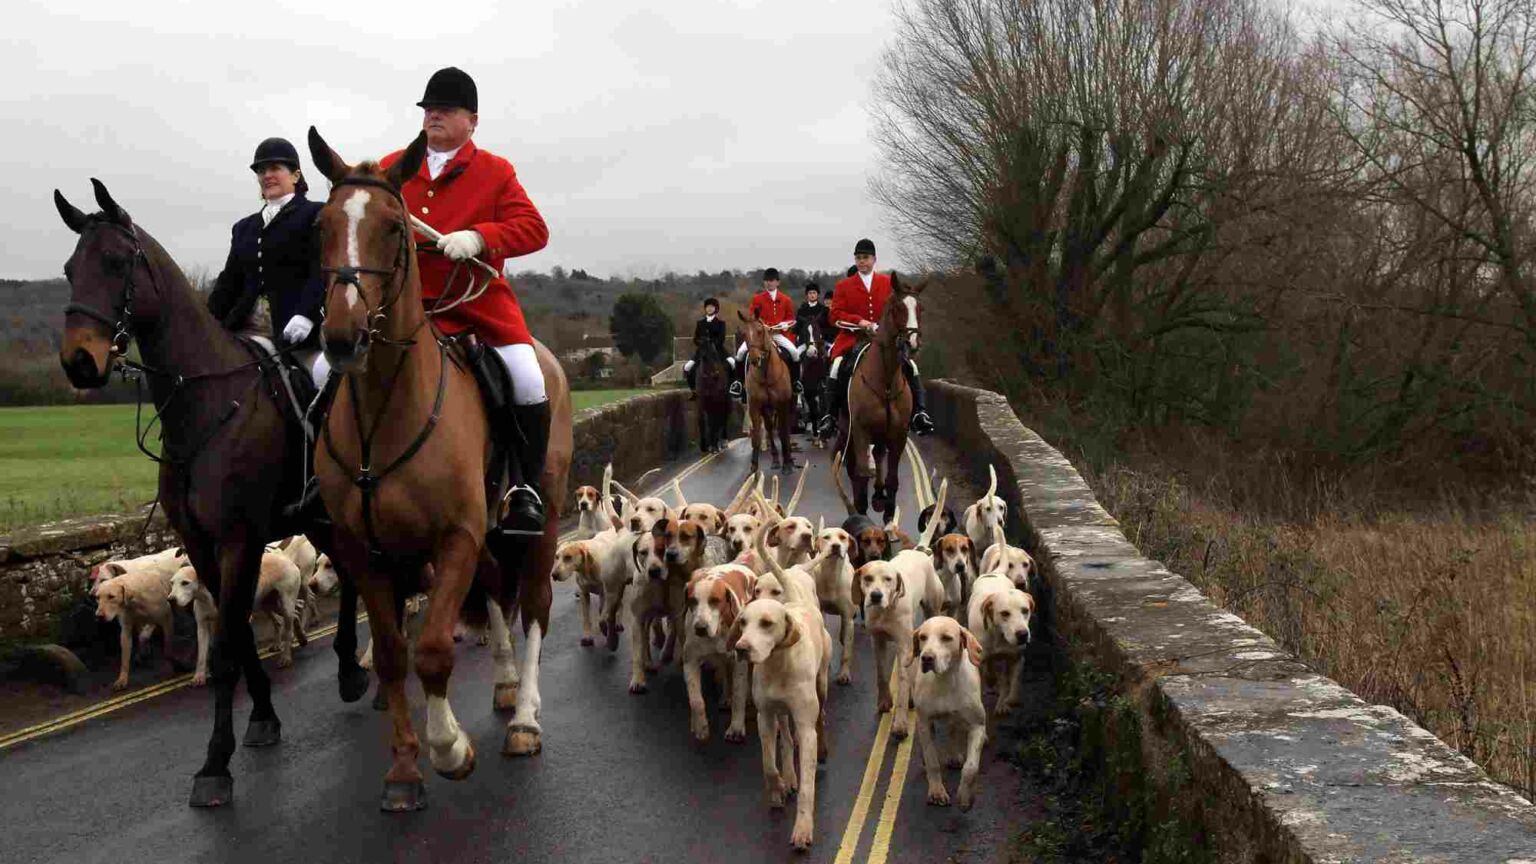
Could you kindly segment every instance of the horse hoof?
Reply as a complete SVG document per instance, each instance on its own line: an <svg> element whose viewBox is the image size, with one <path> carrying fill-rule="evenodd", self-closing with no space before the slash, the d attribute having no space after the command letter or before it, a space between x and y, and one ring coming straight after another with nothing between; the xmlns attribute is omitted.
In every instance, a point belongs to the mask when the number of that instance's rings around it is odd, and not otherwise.
<svg viewBox="0 0 1536 864"><path fill-rule="evenodd" d="M370 680L369 674L359 666L354 664L350 666L344 666L338 670L338 688L340 697L344 703L355 703L366 694Z"/></svg>
<svg viewBox="0 0 1536 864"><path fill-rule="evenodd" d="M189 805L193 807L206 808L219 807L233 802L233 776L199 776L195 777Z"/></svg>
<svg viewBox="0 0 1536 864"><path fill-rule="evenodd" d="M389 706L387 698L381 687L376 689L374 697L371 704L372 709L376 711L387 711Z"/></svg>
<svg viewBox="0 0 1536 864"><path fill-rule="evenodd" d="M619 646L619 633L618 628L610 627L607 634L606 643L606 648L611 652L616 652Z"/></svg>
<svg viewBox="0 0 1536 864"><path fill-rule="evenodd" d="M411 812L425 809L427 805L424 785L420 780L411 782L394 782L386 781L379 808L386 812Z"/></svg>
<svg viewBox="0 0 1536 864"><path fill-rule="evenodd" d="M504 746L502 751L504 756L532 756L538 754L542 749L540 729L523 726L509 726L506 733Z"/></svg>
<svg viewBox="0 0 1536 864"><path fill-rule="evenodd" d="M520 686L518 682L506 682L495 684L494 689L493 702L495 710L513 710L516 706Z"/></svg>
<svg viewBox="0 0 1536 864"><path fill-rule="evenodd" d="M263 747L277 745L281 740L281 722L275 718L268 720L250 720L242 744L247 747Z"/></svg>
<svg viewBox="0 0 1536 864"><path fill-rule="evenodd" d="M475 768L475 753L472 745L466 740L466 756L464 761L457 769L449 770L435 769L440 776L452 781L460 781L472 774Z"/></svg>

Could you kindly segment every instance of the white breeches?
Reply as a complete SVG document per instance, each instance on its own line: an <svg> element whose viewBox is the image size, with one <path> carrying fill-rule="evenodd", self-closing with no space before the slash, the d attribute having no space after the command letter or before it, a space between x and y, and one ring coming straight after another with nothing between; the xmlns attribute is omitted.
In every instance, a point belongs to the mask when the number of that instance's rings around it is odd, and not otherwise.
<svg viewBox="0 0 1536 864"><path fill-rule="evenodd" d="M695 365L695 361L691 359L685 362L684 371L686 373L691 372Z"/></svg>
<svg viewBox="0 0 1536 864"><path fill-rule="evenodd" d="M330 371L330 366L323 352L319 350L294 352L297 360L309 370L317 390L323 388Z"/></svg>
<svg viewBox="0 0 1536 864"><path fill-rule="evenodd" d="M830 378L837 378L839 374L841 363L846 355L842 355L834 358L830 367L828 374ZM906 363L911 371L915 376L918 372L915 361L909 358Z"/></svg>
<svg viewBox="0 0 1536 864"><path fill-rule="evenodd" d="M786 351L792 359L799 362L801 355L800 349L785 336L781 333L773 333L773 340L775 344ZM747 343L743 342L739 347L736 353L736 359L741 359L745 357L748 349Z"/></svg>
<svg viewBox="0 0 1536 864"><path fill-rule="evenodd" d="M544 377L532 344L516 344L514 345L498 346L494 349L507 369L512 383L514 405L532 405L547 401Z"/></svg>

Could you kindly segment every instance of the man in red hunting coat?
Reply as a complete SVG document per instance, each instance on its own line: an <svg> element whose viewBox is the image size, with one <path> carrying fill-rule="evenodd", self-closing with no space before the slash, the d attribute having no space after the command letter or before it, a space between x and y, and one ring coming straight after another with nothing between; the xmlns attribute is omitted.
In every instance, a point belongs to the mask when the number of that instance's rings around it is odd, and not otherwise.
<svg viewBox="0 0 1536 864"><path fill-rule="evenodd" d="M822 417L818 425L824 437L830 437L836 430L837 419L844 409L850 377L839 375L845 358L860 342L855 329L871 336L875 333L892 290L890 275L874 272L875 248L871 239L861 239L856 243L854 254L856 271L836 284L830 308L830 319L839 332L830 352L833 360L826 382L829 397L828 414ZM903 369L913 394L913 412L909 427L919 436L933 433L933 423L926 410L926 401L919 374L914 362L909 359Z"/></svg>
<svg viewBox="0 0 1536 864"><path fill-rule="evenodd" d="M748 316L758 319L768 326L774 342L785 354L795 394L801 393L803 389L800 381L800 350L795 343L796 316L794 303L779 290L780 275L776 268L770 267L763 272L763 290L753 295ZM731 383L730 394L741 401L745 398L743 383L746 366L742 361L747 351L747 345L744 341L736 353L736 379Z"/></svg>
<svg viewBox="0 0 1536 864"><path fill-rule="evenodd" d="M432 255L430 242L418 235L420 274L423 299L429 310L440 296L449 304L465 288L471 270L463 265L455 283L447 284L456 263L477 256L500 273L507 259L537 252L548 243L547 225L519 182L511 162L476 146L471 138L478 124L478 96L475 82L461 70L450 66L431 75L421 102L428 149L419 172L403 184L402 195L410 213L442 234ZM435 324L449 335L471 330L500 357L510 375L513 393L511 414L522 439L516 443L521 480L510 492L507 531L543 533L544 504L538 483L543 474L551 414L543 377L520 305L508 282L499 276L481 296L435 317ZM397 161L404 151L394 152L380 162L385 168Z"/></svg>

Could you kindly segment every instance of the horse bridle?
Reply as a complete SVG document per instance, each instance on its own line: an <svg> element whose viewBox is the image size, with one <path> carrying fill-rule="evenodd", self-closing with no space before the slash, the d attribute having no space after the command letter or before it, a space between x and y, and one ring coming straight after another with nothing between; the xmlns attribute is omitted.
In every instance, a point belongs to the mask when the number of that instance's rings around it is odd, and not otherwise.
<svg viewBox="0 0 1536 864"><path fill-rule="evenodd" d="M341 285L348 285L356 288L367 310L368 333L370 339L397 346L414 344L414 338L396 341L383 337L381 331L389 311L405 292L405 278L401 271L403 266L408 267L408 256L412 233L409 221L409 210L399 189L383 179L367 176L349 176L335 182L332 191L349 186L368 186L386 190L398 203L404 216L400 221L400 241L394 261L389 269L346 266L321 268L321 272L332 279L326 288L327 305L332 290ZM374 307L362 291L360 275L376 275L386 280L386 297L378 307ZM391 282L394 286L393 297L387 294Z"/></svg>
<svg viewBox="0 0 1536 864"><path fill-rule="evenodd" d="M113 330L110 352L112 356L124 356L133 337L130 328L133 313L132 305L135 294L134 273L142 262L146 267L152 287L158 292L159 287L136 230L111 221L98 221L96 225L109 227L126 235L134 245L132 259L127 263L121 302L115 318L85 304L73 300L65 306L65 314L80 314L104 324Z"/></svg>

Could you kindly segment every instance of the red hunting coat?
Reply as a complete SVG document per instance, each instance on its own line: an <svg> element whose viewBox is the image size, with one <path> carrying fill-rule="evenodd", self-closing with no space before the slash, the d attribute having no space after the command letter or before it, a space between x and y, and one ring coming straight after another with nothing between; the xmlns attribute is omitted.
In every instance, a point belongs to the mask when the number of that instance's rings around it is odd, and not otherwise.
<svg viewBox="0 0 1536 864"><path fill-rule="evenodd" d="M777 294L777 300L770 299L767 290L757 292L751 300L749 316L757 318L770 327L786 322L794 324L796 320L794 304L781 289ZM794 329L792 328L781 333L792 345L796 340Z"/></svg>
<svg viewBox="0 0 1536 864"><path fill-rule="evenodd" d="M472 141L466 142L435 179L431 180L425 159L417 174L406 182L401 193L411 213L443 234L468 229L478 231L486 246L480 256L500 273L506 260L538 251L547 244L548 232L545 222L519 182L512 164L505 159L480 149ZM470 329L489 345L531 344L532 339L516 296L505 278L499 276L480 297L436 317L435 324L450 336ZM445 256L429 252L419 255L423 299L429 308L432 300L443 295L453 262ZM448 303L465 288L467 265L455 281ZM398 161L404 151L397 151L385 157L380 164L386 168ZM435 244L418 235L418 246L435 248Z"/></svg>
<svg viewBox="0 0 1536 864"><path fill-rule="evenodd" d="M834 328L844 323L855 326L861 319L879 322L892 291L891 281L888 274L873 272L870 289L866 290L862 280L857 273L836 283L829 313ZM831 356L836 358L856 346L859 340L855 333L839 327L836 339L831 350Z"/></svg>

